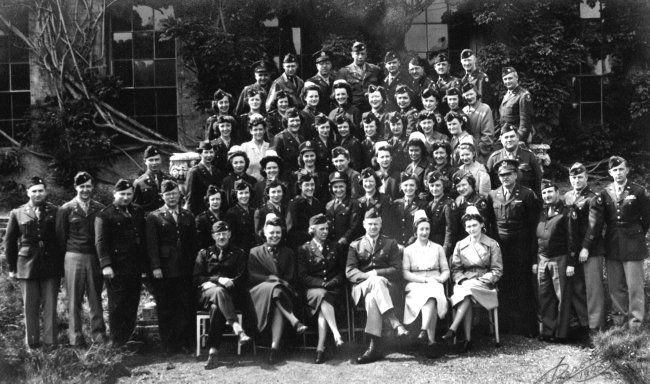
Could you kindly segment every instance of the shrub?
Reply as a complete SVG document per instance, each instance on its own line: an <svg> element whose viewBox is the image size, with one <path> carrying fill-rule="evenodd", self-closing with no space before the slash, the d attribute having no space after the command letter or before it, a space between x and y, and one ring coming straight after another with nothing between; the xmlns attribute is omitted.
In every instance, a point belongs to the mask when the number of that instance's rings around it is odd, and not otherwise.
<svg viewBox="0 0 650 384"><path fill-rule="evenodd" d="M0 150L0 175L8 175L16 171L20 170L21 166L20 159L20 154L17 149L11 148L4 148Z"/></svg>

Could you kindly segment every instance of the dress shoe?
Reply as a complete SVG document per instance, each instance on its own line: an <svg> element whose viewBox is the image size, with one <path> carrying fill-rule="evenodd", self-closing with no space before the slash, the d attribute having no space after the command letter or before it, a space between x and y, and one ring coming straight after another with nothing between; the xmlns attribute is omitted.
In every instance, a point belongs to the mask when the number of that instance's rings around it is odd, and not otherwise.
<svg viewBox="0 0 650 384"><path fill-rule="evenodd" d="M428 332L425 330L421 330L418 335L416 339L418 341L423 343L428 342Z"/></svg>
<svg viewBox="0 0 650 384"><path fill-rule="evenodd" d="M374 336L373 336L370 341L368 348L363 354L356 359L357 364L367 364L381 359L382 357L381 352L379 347L380 339Z"/></svg>
<svg viewBox="0 0 650 384"><path fill-rule="evenodd" d="M325 360L325 351L317 350L314 362L316 364L322 364Z"/></svg>
<svg viewBox="0 0 650 384"><path fill-rule="evenodd" d="M449 329L442 337L443 340L448 340L453 339L456 335L456 331L452 329Z"/></svg>
<svg viewBox="0 0 650 384"><path fill-rule="evenodd" d="M472 348L472 342L471 340L467 341L467 340L463 342L460 351L462 353L468 353Z"/></svg>
<svg viewBox="0 0 650 384"><path fill-rule="evenodd" d="M301 335L305 333L307 331L308 327L300 322L299 320L293 327L296 333L296 334Z"/></svg>
<svg viewBox="0 0 650 384"><path fill-rule="evenodd" d="M279 353L278 349L274 348L271 348L269 352L268 361L267 359L268 364L273 365L277 363L278 361L278 353Z"/></svg>
<svg viewBox="0 0 650 384"><path fill-rule="evenodd" d="M247 345L252 340L250 336L249 336L244 332L243 331L239 333L239 341L238 339L239 345Z"/></svg>
<svg viewBox="0 0 650 384"><path fill-rule="evenodd" d="M205 370L210 370L218 367L219 364L217 358L217 354L215 353L211 353L210 355L209 353L208 359L205 364L204 367Z"/></svg>
<svg viewBox="0 0 650 384"><path fill-rule="evenodd" d="M409 334L408 330L402 325L400 323L395 329L395 333L398 338L407 337Z"/></svg>

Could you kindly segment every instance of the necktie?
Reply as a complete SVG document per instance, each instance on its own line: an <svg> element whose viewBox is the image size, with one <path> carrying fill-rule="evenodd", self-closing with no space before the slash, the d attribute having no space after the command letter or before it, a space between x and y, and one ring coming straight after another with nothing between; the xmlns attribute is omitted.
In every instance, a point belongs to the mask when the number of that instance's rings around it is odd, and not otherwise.
<svg viewBox="0 0 650 384"><path fill-rule="evenodd" d="M155 173L153 176L155 184L158 190L159 188L160 190L160 186L158 177Z"/></svg>
<svg viewBox="0 0 650 384"><path fill-rule="evenodd" d="M554 211L553 212L553 207L551 206L549 206L547 216L550 217L553 215Z"/></svg>
<svg viewBox="0 0 650 384"><path fill-rule="evenodd" d="M35 209L37 218L40 221L42 217L43 208L40 204L38 207L37 205Z"/></svg>
<svg viewBox="0 0 650 384"><path fill-rule="evenodd" d="M178 212L174 210L173 211L172 209L171 214L175 222L178 222Z"/></svg>
<svg viewBox="0 0 650 384"><path fill-rule="evenodd" d="M218 257L218 261L222 261L223 259L224 254L223 249L220 248L219 251Z"/></svg>
<svg viewBox="0 0 650 384"><path fill-rule="evenodd" d="M371 245L371 253L374 253L375 251L376 240L375 239L371 239L370 241Z"/></svg>
<svg viewBox="0 0 650 384"><path fill-rule="evenodd" d="M340 201L339 199L335 199L334 208L335 211L340 205Z"/></svg>
<svg viewBox="0 0 650 384"><path fill-rule="evenodd" d="M506 188L504 188L504 196L506 200L508 200L510 196L510 191Z"/></svg>

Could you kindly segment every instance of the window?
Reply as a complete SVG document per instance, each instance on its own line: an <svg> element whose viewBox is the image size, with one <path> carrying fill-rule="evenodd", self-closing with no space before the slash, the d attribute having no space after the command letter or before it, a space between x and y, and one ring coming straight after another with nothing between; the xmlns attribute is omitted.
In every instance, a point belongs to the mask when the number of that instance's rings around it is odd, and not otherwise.
<svg viewBox="0 0 650 384"><path fill-rule="evenodd" d="M449 33L447 24L442 24L442 15L449 9L446 0L436 0L427 8L422 10L421 14L415 18L405 38L406 49L415 52L422 57L425 58L428 52L446 50L449 46Z"/></svg>
<svg viewBox="0 0 650 384"><path fill-rule="evenodd" d="M121 78L124 87L116 107L142 124L173 140L177 140L176 55L175 42L171 40L160 41L163 20L174 15L173 7L155 8L135 3L129 16L111 16L111 49L110 53L112 74Z"/></svg>
<svg viewBox="0 0 650 384"><path fill-rule="evenodd" d="M9 30L0 29L0 129L13 138L19 139L19 135L26 115L30 106L30 83L29 50L22 40ZM21 32L28 35L28 16L25 12L15 16L12 20ZM0 137L0 145L8 144L4 137Z"/></svg>

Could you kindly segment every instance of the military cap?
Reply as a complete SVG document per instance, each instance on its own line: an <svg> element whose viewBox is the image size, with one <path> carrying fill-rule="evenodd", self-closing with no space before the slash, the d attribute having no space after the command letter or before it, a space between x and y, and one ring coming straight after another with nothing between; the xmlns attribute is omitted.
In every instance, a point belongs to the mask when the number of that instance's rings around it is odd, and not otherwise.
<svg viewBox="0 0 650 384"><path fill-rule="evenodd" d="M213 95L213 100L217 101L222 99L225 97L229 99L229 100L233 100L233 98L231 94L226 92L221 89L216 90Z"/></svg>
<svg viewBox="0 0 650 384"><path fill-rule="evenodd" d="M212 150L213 148L213 147L210 141L206 140L200 142L197 148L197 152L199 152L199 153L205 150Z"/></svg>
<svg viewBox="0 0 650 384"><path fill-rule="evenodd" d="M216 186L211 184L212 185L209 185L206 191L206 198L212 196L212 195L221 194L222 191Z"/></svg>
<svg viewBox="0 0 650 384"><path fill-rule="evenodd" d="M393 124L397 123L401 121L405 118L400 112L395 111L390 113L389 112L388 122Z"/></svg>
<svg viewBox="0 0 650 384"><path fill-rule="evenodd" d="M242 179L239 179L234 181L234 190L237 191L241 191L247 189L245 188L250 188L250 186L246 181Z"/></svg>
<svg viewBox="0 0 650 384"><path fill-rule="evenodd" d="M87 172L83 171L79 171L74 177L74 186L78 186L92 180L92 176Z"/></svg>
<svg viewBox="0 0 650 384"><path fill-rule="evenodd" d="M273 217L269 217L269 214L265 219L265 226L278 226L282 227L284 225L283 224L279 217L276 216L275 213Z"/></svg>
<svg viewBox="0 0 650 384"><path fill-rule="evenodd" d="M331 185L337 182L342 182L346 183L348 182L348 178L346 174L338 171L332 173L329 177L330 185Z"/></svg>
<svg viewBox="0 0 650 384"><path fill-rule="evenodd" d="M445 140L435 140L431 145L431 151L434 152L438 149L442 148L446 151L448 155L451 153L451 147L449 142Z"/></svg>
<svg viewBox="0 0 650 384"><path fill-rule="evenodd" d="M318 214L311 217L309 221L309 226L319 225L328 223L327 217L324 214L320 213L322 214Z"/></svg>
<svg viewBox="0 0 650 384"><path fill-rule="evenodd" d="M449 62L447 55L443 53L439 53L433 57L433 63L435 64L443 62Z"/></svg>
<svg viewBox="0 0 650 384"><path fill-rule="evenodd" d="M551 188L558 189L557 185L552 181L549 179L542 179L541 182L541 190L543 191L544 189Z"/></svg>
<svg viewBox="0 0 650 384"><path fill-rule="evenodd" d="M429 120L433 120L434 122L438 119L433 111L423 110L419 113L418 118L418 120L420 121Z"/></svg>
<svg viewBox="0 0 650 384"><path fill-rule="evenodd" d="M289 53L285 55L283 59L283 63L297 63L297 58L294 54L290 53Z"/></svg>
<svg viewBox="0 0 650 384"><path fill-rule="evenodd" d="M449 122L455 120L453 119L457 119L461 124L466 123L467 123L467 117L464 113L452 111L449 111L445 116L445 121Z"/></svg>
<svg viewBox="0 0 650 384"><path fill-rule="evenodd" d="M337 147L335 147L332 151L332 159L334 159L339 156L343 155L346 159L349 159L350 158L350 154L348 150L346 148L339 146Z"/></svg>
<svg viewBox="0 0 650 384"><path fill-rule="evenodd" d="M178 184L175 181L167 179L168 180L164 180L161 184L161 193L164 193L172 191L177 188L178 188Z"/></svg>
<svg viewBox="0 0 650 384"><path fill-rule="evenodd" d="M428 98L432 96L439 100L440 96L440 95L437 90L431 87L428 87L421 92L421 97L424 99Z"/></svg>
<svg viewBox="0 0 650 384"><path fill-rule="evenodd" d="M331 61L331 54L329 51L321 50L312 55L312 57L315 61L316 64L327 61Z"/></svg>
<svg viewBox="0 0 650 384"><path fill-rule="evenodd" d="M474 178L471 173L472 172L459 170L460 171L455 172L453 176L453 180L452 180L454 184L455 185L459 184L462 180L470 177ZM475 188L475 178L473 185L470 181L470 184L472 184L474 190Z"/></svg>
<svg viewBox="0 0 650 384"><path fill-rule="evenodd" d="M573 176L581 174L586 172L587 171L585 166L581 163L577 162L570 167L569 171L569 175Z"/></svg>
<svg viewBox="0 0 650 384"><path fill-rule="evenodd" d="M379 85L370 84L368 87L368 91L366 92L366 96L375 92L379 92L384 100L385 98L386 100L386 89L383 87Z"/></svg>
<svg viewBox="0 0 650 384"><path fill-rule="evenodd" d="M502 68L502 76L505 76L511 73L517 73L517 72L514 67L510 66L507 66Z"/></svg>
<svg viewBox="0 0 650 384"><path fill-rule="evenodd" d="M227 231L230 231L230 227L228 223L225 221L221 220L216 222L212 225L212 232L215 233Z"/></svg>
<svg viewBox="0 0 650 384"><path fill-rule="evenodd" d="M430 222L426 213L423 209L418 209L413 215L413 225L415 229L421 222Z"/></svg>
<svg viewBox="0 0 650 384"><path fill-rule="evenodd" d="M366 50L366 46L364 43L356 41L352 46L352 52L358 52Z"/></svg>
<svg viewBox="0 0 650 384"><path fill-rule="evenodd" d="M435 182L439 180L443 181L445 183L449 181L449 178L443 173L439 171L433 171L429 172L426 178L428 184L434 183Z"/></svg>
<svg viewBox="0 0 650 384"><path fill-rule="evenodd" d="M219 115L216 120L216 123L219 124L228 123L232 126L236 124L236 121L234 117L230 115Z"/></svg>
<svg viewBox="0 0 650 384"><path fill-rule="evenodd" d="M415 66L426 67L426 61L422 58L418 56L414 56L409 60L408 64Z"/></svg>
<svg viewBox="0 0 650 384"><path fill-rule="evenodd" d="M465 93L471 90L474 90L478 92L475 85L471 83L466 83L462 85L462 93Z"/></svg>
<svg viewBox="0 0 650 384"><path fill-rule="evenodd" d="M156 146L151 145L147 147L146 146L143 157L145 159L156 156L160 155L160 153Z"/></svg>
<svg viewBox="0 0 650 384"><path fill-rule="evenodd" d="M114 190L117 192L126 190L130 188L133 188L133 185L131 181L124 179L119 179L116 183L114 187Z"/></svg>
<svg viewBox="0 0 650 384"><path fill-rule="evenodd" d="M416 185L419 181L418 176L413 173L405 172L401 172L400 175L400 184L408 180L412 180L416 182Z"/></svg>
<svg viewBox="0 0 650 384"><path fill-rule="evenodd" d="M608 165L608 169L611 169L619 166L622 164L626 163L626 160L623 158L619 156L612 156L609 158Z"/></svg>
<svg viewBox="0 0 650 384"><path fill-rule="evenodd" d="M367 113L362 119L362 123L366 124L370 124L374 122L376 123L378 128L381 123L380 122L376 115L373 113Z"/></svg>
<svg viewBox="0 0 650 384"><path fill-rule="evenodd" d="M514 125L509 123L504 123L501 128L501 133L499 134L504 135L502 134L510 132L512 131L517 132L518 127Z"/></svg>
<svg viewBox="0 0 650 384"><path fill-rule="evenodd" d="M399 60L399 58L396 53L392 51L388 51L385 55L384 62L387 63L391 62L392 61Z"/></svg>
<svg viewBox="0 0 650 384"><path fill-rule="evenodd" d="M495 168L496 170L497 168L499 176L500 175L518 171L519 162L517 160L513 159L503 159L501 160L495 164Z"/></svg>
<svg viewBox="0 0 650 384"><path fill-rule="evenodd" d="M301 155L305 152L310 152L308 151L315 152L315 149L312 142L308 140L299 145L299 151Z"/></svg>
<svg viewBox="0 0 650 384"><path fill-rule="evenodd" d="M458 88L454 87L451 87L446 90L446 96L461 96L461 94Z"/></svg>
<svg viewBox="0 0 650 384"><path fill-rule="evenodd" d="M465 49L461 51L460 57L461 59L465 59L470 57L474 55L474 52L470 49Z"/></svg>
<svg viewBox="0 0 650 384"><path fill-rule="evenodd" d="M302 121L302 119L300 113L300 112L297 108L293 107L290 108L286 110L285 116L287 119L290 118L300 117Z"/></svg>
<svg viewBox="0 0 650 384"><path fill-rule="evenodd" d="M360 178L363 179L370 177L376 177L375 172L372 168L368 167L367 167L360 172Z"/></svg>
<svg viewBox="0 0 650 384"><path fill-rule="evenodd" d="M337 114L334 119L334 123L338 125L345 124L343 123L348 123L348 125L352 126L355 124L354 123L346 114L342 113L341 114Z"/></svg>
<svg viewBox="0 0 650 384"><path fill-rule="evenodd" d="M278 166L281 169L283 165L283 159L278 156L276 151L272 150L267 150L264 157L260 160L260 164L262 169L264 169L269 162L275 162Z"/></svg>
<svg viewBox="0 0 650 384"><path fill-rule="evenodd" d="M298 177L297 184L300 185L305 182L308 182L314 180L314 176L310 173L306 172L301 172Z"/></svg>
<svg viewBox="0 0 650 384"><path fill-rule="evenodd" d="M318 126L331 123L327 116L322 113L319 113L319 114L315 116L314 122L314 126Z"/></svg>
<svg viewBox="0 0 650 384"><path fill-rule="evenodd" d="M44 179L38 176L34 176L30 178L28 182L27 188L31 188L32 186L39 185L43 184L42 185L46 186Z"/></svg>
<svg viewBox="0 0 650 384"><path fill-rule="evenodd" d="M382 217L379 214L379 213L375 207L371 208L367 211L366 211L364 215L364 219L374 219Z"/></svg>
<svg viewBox="0 0 650 384"><path fill-rule="evenodd" d="M254 72L259 73L268 73L272 71L272 65L268 62L265 60L261 60L254 63L253 62L252 68Z"/></svg>
<svg viewBox="0 0 650 384"><path fill-rule="evenodd" d="M374 150L375 154L380 150L384 150L390 152L392 155L393 150L393 146L387 141L383 140L384 141L377 141L374 145Z"/></svg>

